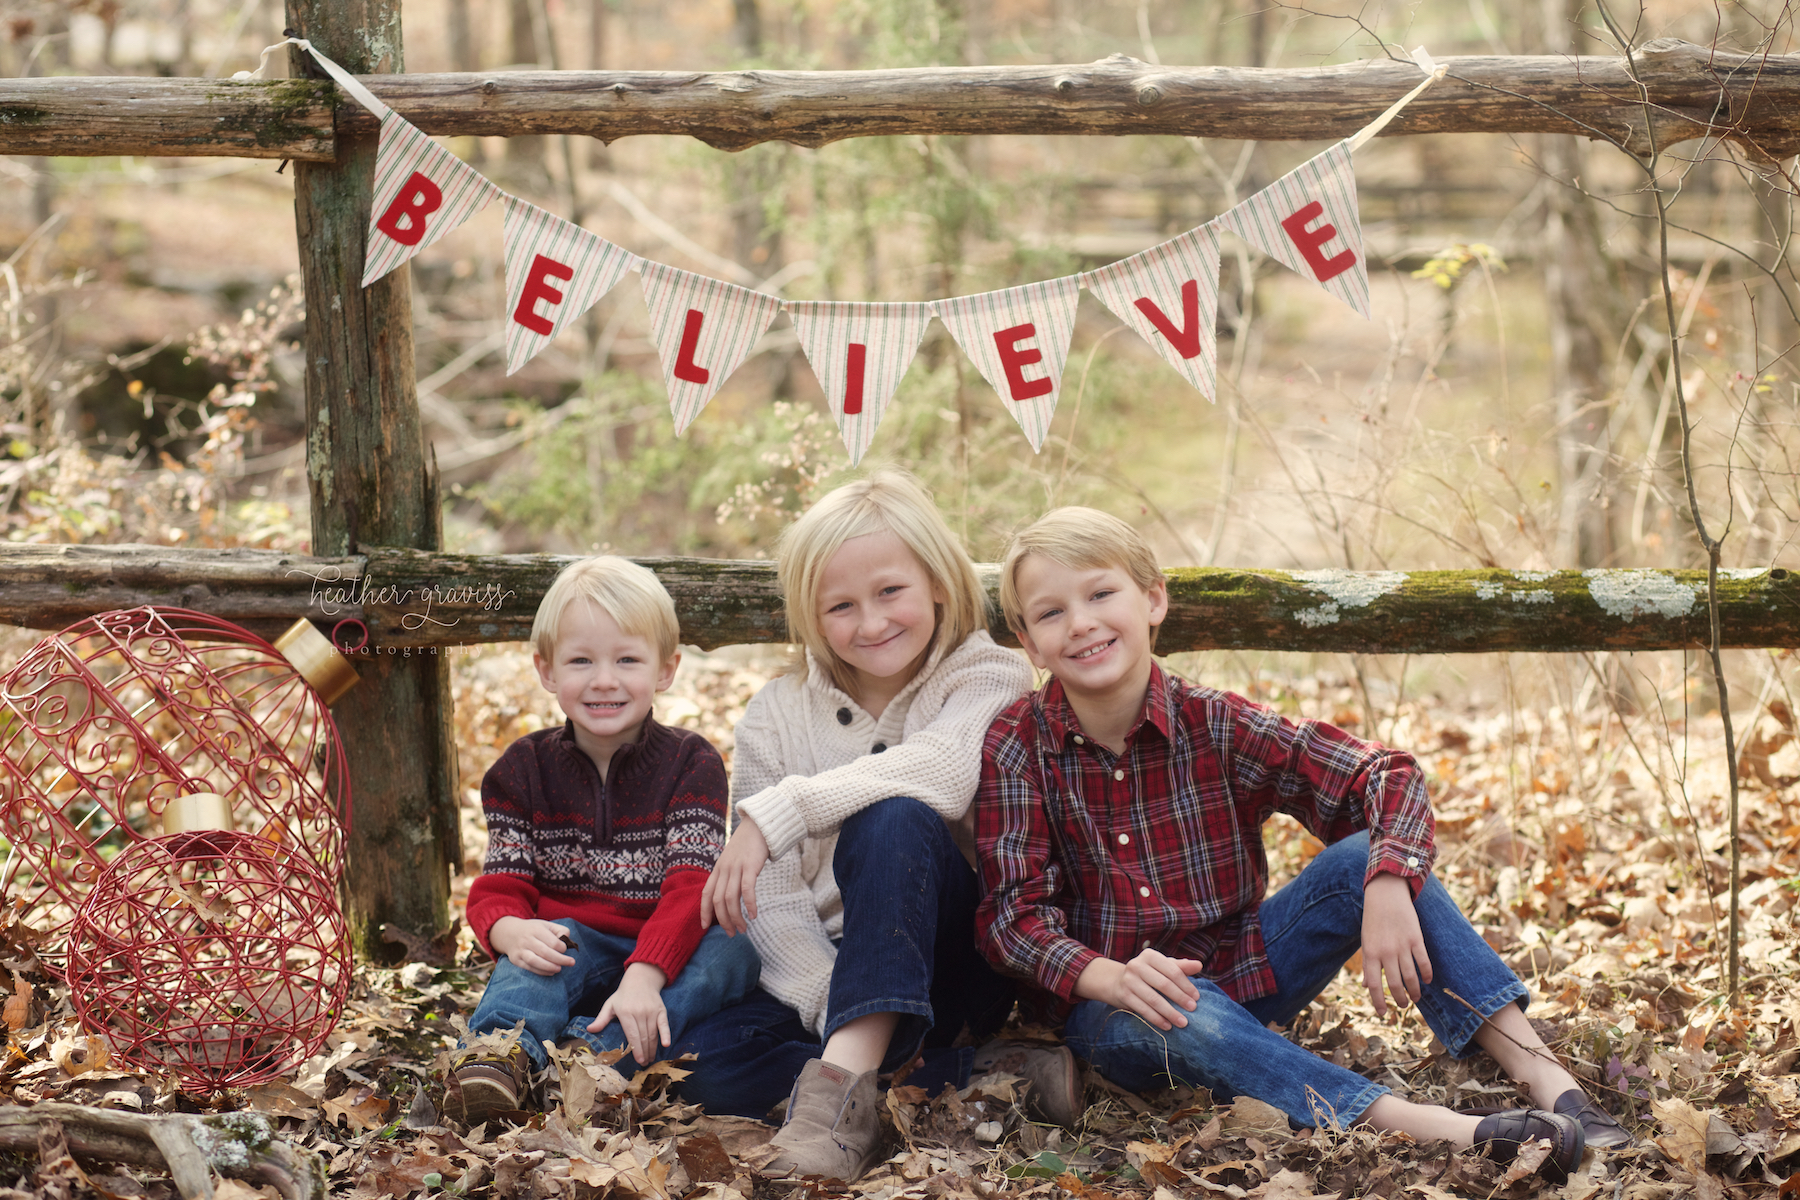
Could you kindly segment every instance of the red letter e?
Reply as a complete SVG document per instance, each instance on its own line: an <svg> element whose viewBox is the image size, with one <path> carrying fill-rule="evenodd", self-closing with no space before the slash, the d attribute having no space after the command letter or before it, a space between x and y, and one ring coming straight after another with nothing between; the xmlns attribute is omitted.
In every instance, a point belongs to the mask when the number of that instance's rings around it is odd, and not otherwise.
<svg viewBox="0 0 1800 1200"><path fill-rule="evenodd" d="M1347 249L1328 259L1322 252L1322 247L1338 234L1334 226L1326 222L1313 231L1306 226L1323 212L1323 205L1315 199L1280 222L1282 227L1314 272L1317 279L1322 283L1350 268L1356 261L1355 253Z"/></svg>
<svg viewBox="0 0 1800 1200"><path fill-rule="evenodd" d="M540 299L554 307L563 301L564 293L548 284L550 279L569 281L573 276L573 269L538 253L527 274L519 302L513 315L513 320L535 334L549 336L555 329L553 321L539 314L536 307Z"/></svg>
<svg viewBox="0 0 1800 1200"><path fill-rule="evenodd" d="M420 172L414 171L386 210L376 222L377 228L395 241L407 246L417 246L426 233L425 217L439 209L443 201L442 192L434 182Z"/></svg>
<svg viewBox="0 0 1800 1200"><path fill-rule="evenodd" d="M1013 400L1020 402L1048 394L1054 390L1054 385L1048 376L1030 380L1023 375L1023 367L1043 361L1038 349L1019 349L1017 343L1036 336L1035 324L1026 323L997 332L993 335Z"/></svg>

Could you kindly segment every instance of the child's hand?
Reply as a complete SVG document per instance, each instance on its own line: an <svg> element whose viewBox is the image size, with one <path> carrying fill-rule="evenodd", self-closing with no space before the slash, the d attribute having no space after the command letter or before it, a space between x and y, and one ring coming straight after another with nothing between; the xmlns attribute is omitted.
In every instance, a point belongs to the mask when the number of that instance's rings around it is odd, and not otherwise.
<svg viewBox="0 0 1800 1200"><path fill-rule="evenodd" d="M1171 958L1152 949L1146 949L1127 963L1104 958L1093 960L1077 979L1075 993L1081 999L1096 999L1137 1015L1163 1031L1187 1025L1186 1011L1193 1011L1197 1007L1198 991L1187 977L1203 968L1201 961Z"/></svg>
<svg viewBox="0 0 1800 1200"><path fill-rule="evenodd" d="M757 877L769 858L768 843L753 819L743 817L716 863L702 892L700 918L703 930L716 921L731 937L746 932L748 925L741 906L747 907L749 919L757 916L755 885Z"/></svg>
<svg viewBox="0 0 1800 1200"><path fill-rule="evenodd" d="M508 958L516 965L541 976L554 976L564 967L574 965L576 960L565 952L568 928L541 919L506 916L496 921L489 931L488 940L495 952Z"/></svg>
<svg viewBox="0 0 1800 1200"><path fill-rule="evenodd" d="M1386 1017L1387 1008L1382 985L1383 975L1396 1005L1403 1008L1421 996L1421 985L1432 981L1432 969L1407 879L1384 871L1373 878L1366 886L1362 938L1364 979L1378 1016Z"/></svg>
<svg viewBox="0 0 1800 1200"><path fill-rule="evenodd" d="M621 983L588 1028L590 1032L601 1032L617 1018L633 1055L640 1065L647 1065L655 1055L657 1046L668 1047L671 1038L667 1015L660 993L668 978L661 969L645 962L635 962L626 967Z"/></svg>

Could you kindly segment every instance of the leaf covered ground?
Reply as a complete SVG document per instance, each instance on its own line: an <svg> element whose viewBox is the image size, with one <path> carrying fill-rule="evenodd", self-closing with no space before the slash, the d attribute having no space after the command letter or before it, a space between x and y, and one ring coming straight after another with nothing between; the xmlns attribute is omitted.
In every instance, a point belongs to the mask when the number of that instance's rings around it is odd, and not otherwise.
<svg viewBox="0 0 1800 1200"><path fill-rule="evenodd" d="M1433 774L1440 846L1439 876L1533 991L1532 1016L1547 1039L1640 1139L1634 1147L1589 1158L1560 1190L1515 1167L1364 1130L1292 1132L1279 1114L1252 1100L1229 1104L1187 1089L1136 1095L1089 1075L1087 1115L1073 1132L1031 1124L1011 1083L932 1096L904 1085L890 1091L884 1118L889 1158L857 1184L771 1180L760 1173L769 1126L709 1115L679 1099L680 1064L658 1065L627 1084L609 1069L580 1067L559 1110L519 1126L463 1127L446 1116L440 1070L489 971L464 931L455 947L413 940L405 966L360 969L351 1005L321 1054L274 1082L209 1098L184 1095L171 1081L132 1073L74 1025L66 992L35 964L26 930L0 927L10 1049L0 1073L0 1101L28 1107L53 1100L142 1113L260 1111L291 1144L318 1153L332 1197L658 1198L1019 1196L1072 1197L1518 1197L1546 1194L1628 1200L1800 1193L1800 1000L1795 964L1800 761L1787 706L1768 696L1744 733L1740 1001L1730 1004L1725 953L1730 852L1717 717L1660 713L1655 696L1682 695L1685 680L1638 680L1637 695L1569 687L1566 704L1510 705L1502 712L1459 712L1429 698L1389 705L1366 722L1367 690L1316 676L1255 684L1256 697L1294 714L1328 718L1415 751ZM1411 1010L1378 1020L1354 968L1343 973L1290 1031L1296 1041L1418 1100L1462 1106L1513 1103L1520 1095L1485 1059L1450 1060ZM502 747L555 716L518 649L488 649L455 660L466 866L480 866L479 777ZM0 1190L76 1198L176 1195L169 1177L149 1167L74 1161L56 1136L29 1150L0 1150ZM690 656L660 714L730 746L730 729L747 698L780 664L769 651ZM1316 848L1294 825L1276 825L1267 837L1277 879L1293 874ZM233 1200L275 1190L228 1178L215 1194Z"/></svg>

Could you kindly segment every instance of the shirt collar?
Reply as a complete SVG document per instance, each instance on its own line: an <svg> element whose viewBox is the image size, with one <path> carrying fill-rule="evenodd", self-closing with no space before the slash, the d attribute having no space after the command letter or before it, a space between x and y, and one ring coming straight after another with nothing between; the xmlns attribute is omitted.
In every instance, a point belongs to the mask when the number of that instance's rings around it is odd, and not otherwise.
<svg viewBox="0 0 1800 1200"><path fill-rule="evenodd" d="M865 712L860 703L837 687L826 664L807 647L805 654L808 681L822 689L832 703L847 704ZM916 692L932 674L946 655L942 642L935 639L924 663L910 681L890 701L883 715L899 706L902 711Z"/></svg>
<svg viewBox="0 0 1800 1200"><path fill-rule="evenodd" d="M1053 676L1042 692L1040 711L1049 743L1058 748L1064 747L1069 739L1082 733L1079 720L1059 680ZM1153 659L1142 710L1124 739L1128 745L1134 741L1147 722L1167 740L1173 721L1167 676Z"/></svg>
<svg viewBox="0 0 1800 1200"><path fill-rule="evenodd" d="M608 778L614 780L627 773L632 765L643 757L639 751L667 735L667 728L658 724L653 714L647 714L636 741L620 747L613 755L608 771ZM561 747L597 773L598 769L575 740L572 720L565 718L565 724L557 732L554 740Z"/></svg>

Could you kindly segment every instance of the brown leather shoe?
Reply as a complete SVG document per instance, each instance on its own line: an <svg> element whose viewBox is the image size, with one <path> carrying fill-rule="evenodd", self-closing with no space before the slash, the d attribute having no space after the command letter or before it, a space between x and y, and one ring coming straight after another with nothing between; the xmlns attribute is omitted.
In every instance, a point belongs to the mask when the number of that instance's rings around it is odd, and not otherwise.
<svg viewBox="0 0 1800 1200"><path fill-rule="evenodd" d="M1553 1105L1553 1112L1573 1117L1581 1124L1587 1147L1606 1149L1629 1145L1633 1142L1632 1135L1614 1118L1586 1096L1579 1088L1572 1088L1561 1095Z"/></svg>
<svg viewBox="0 0 1800 1200"><path fill-rule="evenodd" d="M767 1174L816 1175L853 1183L877 1160L880 1137L875 1070L858 1075L818 1058L807 1062L792 1090L783 1127L770 1139L769 1146L782 1152L763 1169Z"/></svg>
<svg viewBox="0 0 1800 1200"><path fill-rule="evenodd" d="M486 1056L469 1059L454 1068L446 1085L446 1108L472 1127L500 1116L520 1115L531 1098L531 1064L524 1047L518 1046L506 1057Z"/></svg>
<svg viewBox="0 0 1800 1200"><path fill-rule="evenodd" d="M1065 1046L1043 1045L996 1039L978 1049L970 1069L975 1077L998 1073L1020 1076L1029 1085L1025 1098L1025 1110L1034 1119L1072 1129L1078 1121L1084 1108L1080 1072L1072 1052Z"/></svg>
<svg viewBox="0 0 1800 1200"><path fill-rule="evenodd" d="M1582 1126L1575 1118L1564 1114L1532 1109L1506 1111L1482 1118L1475 1133L1473 1149L1494 1162L1510 1163L1517 1155L1522 1145L1528 1141L1547 1140L1552 1150L1537 1172L1551 1182L1559 1185L1565 1183L1582 1158L1585 1142Z"/></svg>

